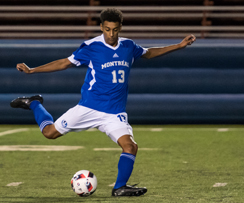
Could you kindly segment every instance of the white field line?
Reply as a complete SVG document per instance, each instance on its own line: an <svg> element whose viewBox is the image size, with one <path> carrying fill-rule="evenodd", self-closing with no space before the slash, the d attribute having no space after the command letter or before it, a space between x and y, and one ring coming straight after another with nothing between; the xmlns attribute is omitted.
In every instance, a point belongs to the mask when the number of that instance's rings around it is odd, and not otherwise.
<svg viewBox="0 0 244 203"><path fill-rule="evenodd" d="M138 150L147 151L162 150L159 148L138 148Z"/></svg>
<svg viewBox="0 0 244 203"><path fill-rule="evenodd" d="M5 131L0 133L0 137L1 136L17 133L26 131L30 130L27 128L21 128L12 130Z"/></svg>
<svg viewBox="0 0 244 203"><path fill-rule="evenodd" d="M120 151L123 149L119 148L95 148L92 150L97 151ZM140 148L137 150L143 151L147 151L160 150L160 148Z"/></svg>
<svg viewBox="0 0 244 203"><path fill-rule="evenodd" d="M227 183L216 183L212 186L215 187L223 187L227 185Z"/></svg>
<svg viewBox="0 0 244 203"><path fill-rule="evenodd" d="M13 182L6 185L7 186L20 186L18 185L23 184L23 182Z"/></svg>
<svg viewBox="0 0 244 203"><path fill-rule="evenodd" d="M115 182L113 183L108 185L108 186L113 187L115 186Z"/></svg>
<svg viewBox="0 0 244 203"><path fill-rule="evenodd" d="M42 145L2 145L4 146L0 146L0 151L66 151L82 149L85 147L81 146L62 146Z"/></svg>
<svg viewBox="0 0 244 203"><path fill-rule="evenodd" d="M119 148L95 148L92 150L97 151L120 151L123 149Z"/></svg>
<svg viewBox="0 0 244 203"><path fill-rule="evenodd" d="M155 132L160 132L164 129L160 128L151 128L150 131Z"/></svg>
<svg viewBox="0 0 244 203"><path fill-rule="evenodd" d="M216 131L221 132L228 132L230 130L227 128L220 128Z"/></svg>
<svg viewBox="0 0 244 203"><path fill-rule="evenodd" d="M164 129L162 128L139 128L141 127L137 128L139 127L135 127L134 126L133 131L162 131ZM155 130L156 129L158 130ZM159 130L159 129L160 129L161 130Z"/></svg>
<svg viewBox="0 0 244 203"><path fill-rule="evenodd" d="M91 129L86 130L89 132L91 132L97 131L99 130L95 128L91 128Z"/></svg>

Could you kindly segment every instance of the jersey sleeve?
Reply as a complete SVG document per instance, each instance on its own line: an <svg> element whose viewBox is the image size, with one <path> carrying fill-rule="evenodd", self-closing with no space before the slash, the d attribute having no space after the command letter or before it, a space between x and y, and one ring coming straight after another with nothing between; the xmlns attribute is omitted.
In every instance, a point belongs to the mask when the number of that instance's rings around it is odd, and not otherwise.
<svg viewBox="0 0 244 203"><path fill-rule="evenodd" d="M147 49L142 47L139 45L137 45L134 41L133 44L134 42L133 55L135 61L137 59L146 53L147 51Z"/></svg>
<svg viewBox="0 0 244 203"><path fill-rule="evenodd" d="M74 65L79 66L83 64L88 65L90 61L89 52L89 48L84 42L74 53L70 56L67 58L69 59L71 63L76 64Z"/></svg>

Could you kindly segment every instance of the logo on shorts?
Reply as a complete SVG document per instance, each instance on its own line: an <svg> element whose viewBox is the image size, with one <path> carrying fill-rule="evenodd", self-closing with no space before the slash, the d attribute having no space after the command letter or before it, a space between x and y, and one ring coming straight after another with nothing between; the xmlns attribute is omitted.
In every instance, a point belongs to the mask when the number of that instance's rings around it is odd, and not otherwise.
<svg viewBox="0 0 244 203"><path fill-rule="evenodd" d="M64 128L68 127L67 126L67 122L64 120L63 119L61 123Z"/></svg>

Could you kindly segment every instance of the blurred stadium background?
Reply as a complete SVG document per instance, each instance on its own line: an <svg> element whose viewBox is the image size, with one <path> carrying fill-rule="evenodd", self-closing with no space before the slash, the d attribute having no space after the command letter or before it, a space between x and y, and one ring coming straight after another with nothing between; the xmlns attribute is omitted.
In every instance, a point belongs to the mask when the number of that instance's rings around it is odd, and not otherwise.
<svg viewBox="0 0 244 203"><path fill-rule="evenodd" d="M144 47L161 46L178 43L188 34L194 34L198 40L191 46L168 55L149 60L139 59L131 70L130 87L127 109L129 116L129 123L135 124L244 124L244 69L243 65L244 45L244 0L147 0L96 0L38 0L34 1L22 0L1 0L0 13L0 76L0 124L30 124L35 123L32 112L19 109L10 109L9 102L16 97L25 95L42 94L44 98L44 105L56 119L69 108L76 104L80 98L80 89L84 79L86 68L77 68L55 73L28 75L20 73L15 69L16 64L24 62L31 67L36 66L69 56L75 51L84 40L100 35L99 21L99 12L106 7L116 7L122 10L124 17L123 30L120 36L131 38Z"/></svg>

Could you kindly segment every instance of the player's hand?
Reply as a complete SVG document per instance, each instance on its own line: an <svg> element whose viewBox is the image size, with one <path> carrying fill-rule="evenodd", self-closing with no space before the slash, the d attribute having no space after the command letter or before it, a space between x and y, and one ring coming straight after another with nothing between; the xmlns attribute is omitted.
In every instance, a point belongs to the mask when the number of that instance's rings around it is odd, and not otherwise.
<svg viewBox="0 0 244 203"><path fill-rule="evenodd" d="M31 69L24 63L20 63L16 65L17 70L21 72L30 73L31 71Z"/></svg>
<svg viewBox="0 0 244 203"><path fill-rule="evenodd" d="M181 47L183 48L187 46L187 45L191 45L196 39L196 37L195 36L191 34L192 35L189 35L183 39L181 43L180 44Z"/></svg>

